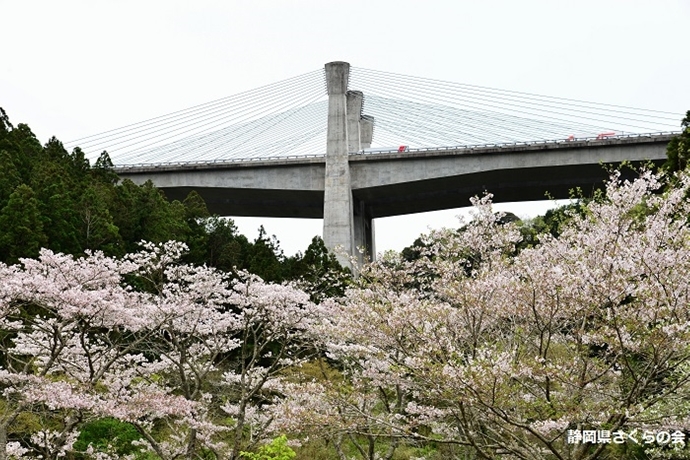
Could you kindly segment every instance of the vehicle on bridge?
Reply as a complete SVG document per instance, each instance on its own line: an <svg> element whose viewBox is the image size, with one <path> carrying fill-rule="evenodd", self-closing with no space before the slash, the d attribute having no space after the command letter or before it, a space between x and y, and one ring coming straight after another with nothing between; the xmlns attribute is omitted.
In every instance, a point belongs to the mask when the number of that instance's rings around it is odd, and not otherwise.
<svg viewBox="0 0 690 460"><path fill-rule="evenodd" d="M394 147L372 148L364 149L357 153L369 154L374 153L392 153L396 152L400 153L409 152L409 146L405 145L399 145L401 146Z"/></svg>
<svg viewBox="0 0 690 460"><path fill-rule="evenodd" d="M616 136L616 133L614 132L602 132L604 133L599 133L596 137L597 140L601 140Z"/></svg>

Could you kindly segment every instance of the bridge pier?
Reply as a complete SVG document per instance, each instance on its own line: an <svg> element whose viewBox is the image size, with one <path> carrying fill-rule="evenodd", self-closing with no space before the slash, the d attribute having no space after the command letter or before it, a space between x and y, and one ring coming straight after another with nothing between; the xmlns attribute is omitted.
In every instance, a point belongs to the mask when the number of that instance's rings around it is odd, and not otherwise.
<svg viewBox="0 0 690 460"><path fill-rule="evenodd" d="M374 222L363 201L355 199L353 211L354 227L354 238L355 248L363 248L364 252L357 250L355 255L360 266L364 263L373 260L375 255L375 241Z"/></svg>
<svg viewBox="0 0 690 460"><path fill-rule="evenodd" d="M360 129L360 149L366 149L370 148L373 139L374 119L372 116L366 115L362 115L359 125Z"/></svg>
<svg viewBox="0 0 690 460"><path fill-rule="evenodd" d="M349 257L353 257L361 264L366 259L372 260L374 255L374 234L372 217L367 215L365 203L360 201L355 203L352 194L348 153L361 150L363 143L367 147L371 144L373 131L373 119L361 117L363 94L358 91L348 91L349 71L349 64L345 62L332 62L325 65L328 96L329 96L324 198L324 241L327 247L332 250L336 249L342 252L336 254L339 261L343 266L352 267ZM363 249L364 253L359 252L359 248Z"/></svg>

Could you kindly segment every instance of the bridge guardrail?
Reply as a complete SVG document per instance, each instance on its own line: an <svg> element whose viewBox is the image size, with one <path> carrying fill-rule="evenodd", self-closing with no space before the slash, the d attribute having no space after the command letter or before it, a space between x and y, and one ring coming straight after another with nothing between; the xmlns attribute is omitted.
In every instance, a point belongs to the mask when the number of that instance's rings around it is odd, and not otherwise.
<svg viewBox="0 0 690 460"><path fill-rule="evenodd" d="M610 141L635 138L651 138L661 136L679 135L682 131L668 131L664 132L623 134L604 138L597 138L597 136L567 139L543 140L524 142L523 141L500 143L429 147L408 148L404 153L399 152L399 147L393 147L389 150L378 150L374 152L367 152L363 150L356 152L351 152L350 155L358 155L375 156L383 154L399 154L404 157L412 153L421 153L433 151L439 151L460 150L466 152L471 152L481 149L516 147L521 146L554 145L564 145L582 142L594 142L598 144ZM310 154L308 155L294 155L263 157L220 159L201 161L179 161L152 163L140 163L114 166L116 171L124 171L140 169L160 169L178 166L189 166L228 165L242 163L252 163L266 161L291 160L309 158L323 158L326 154Z"/></svg>
<svg viewBox="0 0 690 460"><path fill-rule="evenodd" d="M603 139L595 136L566 139L543 140L523 142L522 141L501 143L461 145L449 146L409 148L405 153L420 153L432 151L461 150L471 151L479 149L499 148L540 145L559 144L569 144L579 142L595 142L599 143L607 141L631 138L650 138L660 136L676 135L681 133L681 131L669 131L665 132L623 134L607 137ZM374 152L367 152L363 149L355 153L358 155L368 155L372 156L382 154L395 154L400 153L396 147L386 150L379 149Z"/></svg>
<svg viewBox="0 0 690 460"><path fill-rule="evenodd" d="M219 159L200 161L185 161L149 163L140 163L121 165L115 165L114 170L119 171L143 168L152 169L159 169L174 166L180 166L207 165L214 164L218 165L254 162L267 161L272 161L290 159L315 158L322 158L326 154L311 154L307 155L294 155L265 157L243 158Z"/></svg>

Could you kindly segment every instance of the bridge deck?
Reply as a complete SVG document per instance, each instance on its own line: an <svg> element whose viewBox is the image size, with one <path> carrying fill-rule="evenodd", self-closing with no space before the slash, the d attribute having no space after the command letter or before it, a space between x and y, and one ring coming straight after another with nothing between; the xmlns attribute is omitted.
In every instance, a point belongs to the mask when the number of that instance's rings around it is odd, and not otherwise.
<svg viewBox="0 0 690 460"><path fill-rule="evenodd" d="M369 154L353 154L349 156L353 196L356 202L363 202L367 213L373 218L468 206L470 197L490 191L496 202L543 200L547 191L553 198L568 198L570 189L580 187L586 195L601 185L607 174L601 164L619 164L625 160L637 164L647 161L658 163L665 161L666 145L674 134L662 133L653 135L522 144L508 144L428 149L412 149L407 152L392 152ZM141 183L150 179L172 199L183 199L189 191L196 190L205 198L211 212L223 215L321 218L323 214L325 159L322 155L308 157L195 163L191 162L123 166L116 169L120 176Z"/></svg>

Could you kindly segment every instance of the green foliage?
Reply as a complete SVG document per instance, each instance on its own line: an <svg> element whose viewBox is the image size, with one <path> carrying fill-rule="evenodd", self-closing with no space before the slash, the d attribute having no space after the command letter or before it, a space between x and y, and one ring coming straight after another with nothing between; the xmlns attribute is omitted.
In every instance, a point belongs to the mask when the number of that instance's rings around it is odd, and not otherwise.
<svg viewBox="0 0 690 460"><path fill-rule="evenodd" d="M12 124L10 123L9 118L4 110L0 106L0 134L5 134L10 130L13 128Z"/></svg>
<svg viewBox="0 0 690 460"><path fill-rule="evenodd" d="M256 453L242 451L240 455L251 460L292 460L296 455L295 451L287 445L287 438L284 434L272 440L272 442L259 448Z"/></svg>
<svg viewBox="0 0 690 460"><path fill-rule="evenodd" d="M40 159L42 147L27 125L19 124L15 129L6 119L5 126L6 130L0 130L0 150L6 150L12 158L21 178L22 182L27 183L31 180L31 170L32 164Z"/></svg>
<svg viewBox="0 0 690 460"><path fill-rule="evenodd" d="M186 262L200 265L206 262L206 247L208 243L208 233L206 227L206 222L211 217L203 198L195 191L191 191L182 203L184 210L184 217L187 228L187 233L185 240L190 250L185 257Z"/></svg>
<svg viewBox="0 0 690 460"><path fill-rule="evenodd" d="M263 226L260 226L258 235L253 244L252 250L247 262L248 262L247 269L252 273L256 274L266 281L273 282L279 282L285 279L283 268L284 255L275 236L268 237Z"/></svg>
<svg viewBox="0 0 690 460"><path fill-rule="evenodd" d="M104 418L84 424L77 440L74 445L74 450L78 452L85 452L90 444L97 451L110 452L114 451L118 456L122 456L138 452L141 449L131 443L142 438L134 426L128 423L122 422L112 418Z"/></svg>
<svg viewBox="0 0 690 460"><path fill-rule="evenodd" d="M78 233L79 224L77 210L78 198L82 191L74 177L71 176L67 163L46 161L33 166L31 186L35 191L41 213L43 224L48 241L47 247L57 252L76 253L80 252Z"/></svg>
<svg viewBox="0 0 690 460"><path fill-rule="evenodd" d="M316 439L310 438L308 441L304 442L299 446L295 448L296 454L296 458L302 460L338 460L337 454L334 450L332 444L323 439Z"/></svg>
<svg viewBox="0 0 690 460"><path fill-rule="evenodd" d="M401 253L403 259L408 262L412 262L421 258L423 252L427 246L420 237L414 240L412 245L404 248Z"/></svg>
<svg viewBox="0 0 690 460"><path fill-rule="evenodd" d="M0 150L0 210L6 205L10 195L22 182L20 175L13 158L7 150Z"/></svg>
<svg viewBox="0 0 690 460"><path fill-rule="evenodd" d="M667 160L662 167L665 171L670 172L680 171L686 169L690 155L690 109L686 114L681 123L683 130L681 134L673 138L669 143L667 147Z"/></svg>
<svg viewBox="0 0 690 460"><path fill-rule="evenodd" d="M243 267L250 251L251 244L245 236L239 234L237 228L231 219L225 219L215 216L206 221L207 242L206 251L206 263L211 266L227 272L232 272L236 267L241 268Z"/></svg>
<svg viewBox="0 0 690 460"><path fill-rule="evenodd" d="M21 257L33 257L37 256L40 248L48 241L43 229L43 224L38 201L33 190L27 185L23 184L18 186L10 196L7 204L0 212L0 228L2 232L0 236L0 257L4 260L14 263Z"/></svg>
<svg viewBox="0 0 690 460"><path fill-rule="evenodd" d="M124 252L131 252L137 250L139 241L144 240L155 242L162 242L170 240L177 240L184 241L188 230L185 220L185 210L183 205L178 202L169 203L162 192L155 187L152 182L148 181L141 186L138 186L126 178L115 190L111 211L113 218L113 224L117 227L124 242Z"/></svg>
<svg viewBox="0 0 690 460"><path fill-rule="evenodd" d="M82 249L101 249L107 254L117 254L117 248L122 246L122 241L119 231L107 206L109 194L107 189L97 184L93 184L88 186L80 198L77 204L77 214L79 218L79 244Z"/></svg>
<svg viewBox="0 0 690 460"><path fill-rule="evenodd" d="M114 170L114 165L107 152L104 150L94 164L94 165L90 172L91 176L99 183L113 185L117 183L119 179Z"/></svg>
<svg viewBox="0 0 690 460"><path fill-rule="evenodd" d="M549 234L555 237L559 236L570 220L576 215L582 215L584 212L586 200L580 199L569 204L548 210L543 216L538 216L532 219L522 222L519 228L522 238L517 247L518 251L525 248L535 246L539 241L539 235Z"/></svg>
<svg viewBox="0 0 690 460"><path fill-rule="evenodd" d="M305 291L309 292L313 301L318 302L324 298L342 296L346 288L350 284L352 277L350 270L341 266L334 254L328 251L322 238L315 235L303 256L299 254L293 257L288 261L290 278L301 280L304 284Z"/></svg>

